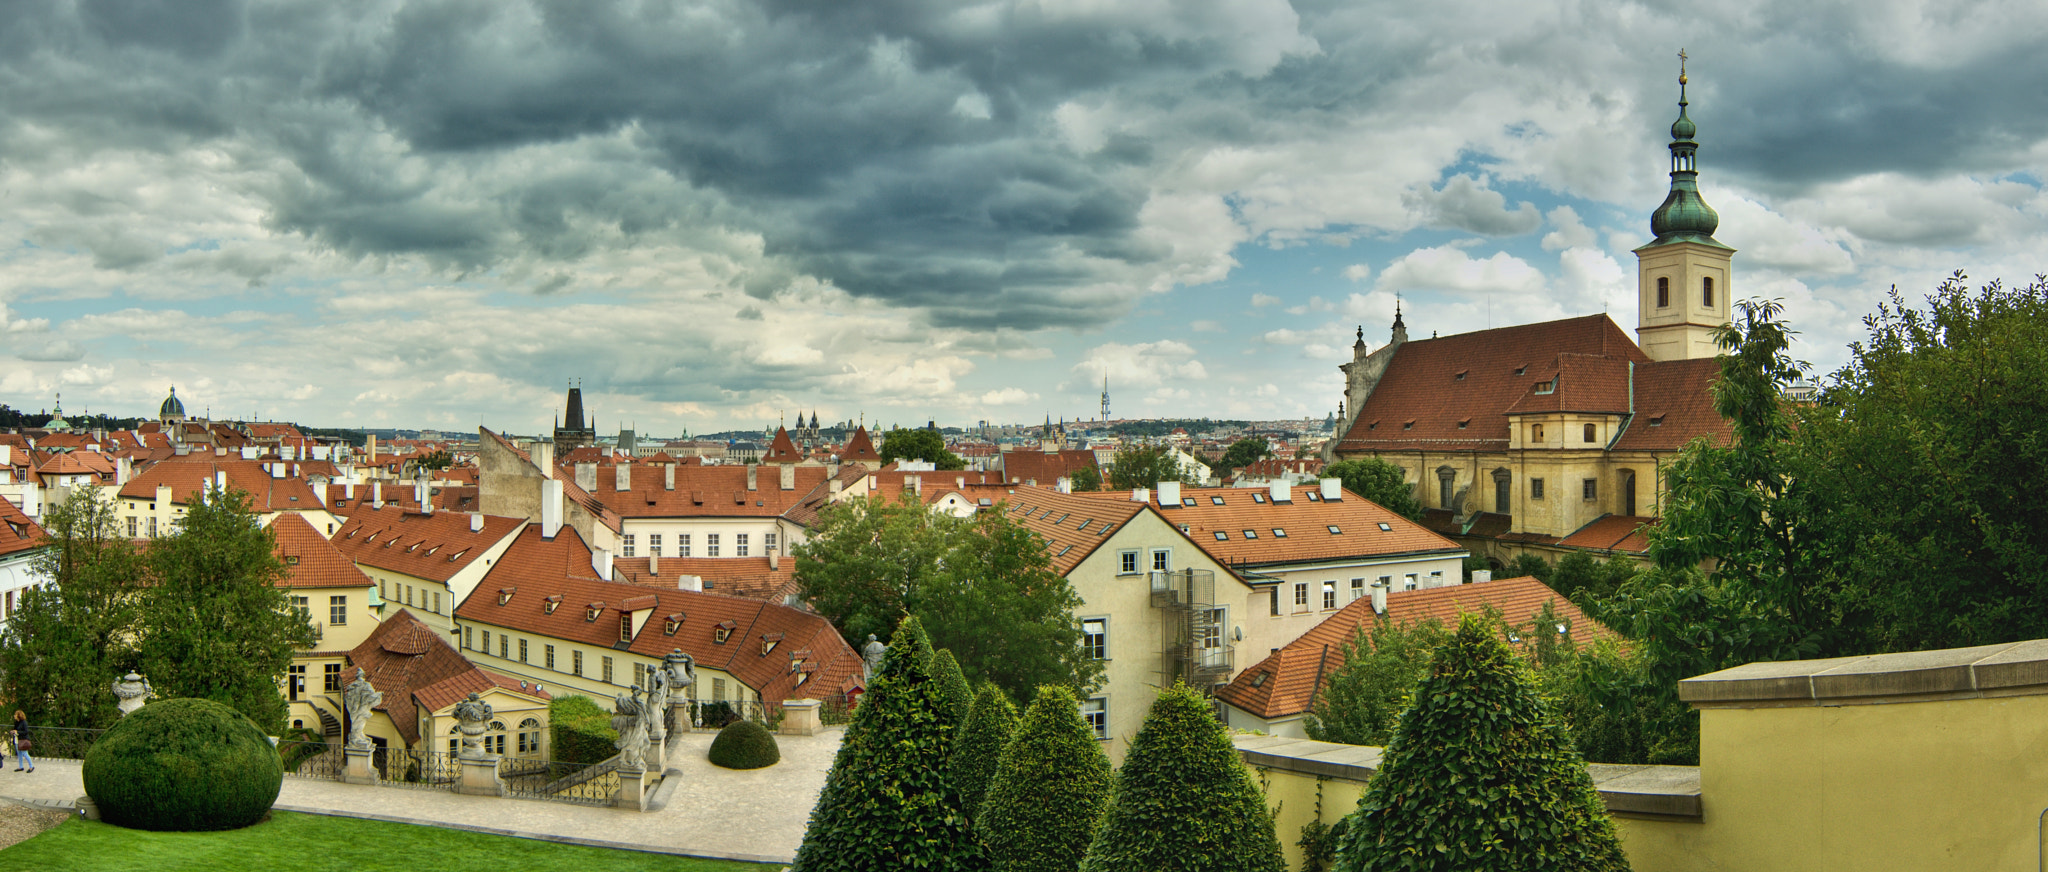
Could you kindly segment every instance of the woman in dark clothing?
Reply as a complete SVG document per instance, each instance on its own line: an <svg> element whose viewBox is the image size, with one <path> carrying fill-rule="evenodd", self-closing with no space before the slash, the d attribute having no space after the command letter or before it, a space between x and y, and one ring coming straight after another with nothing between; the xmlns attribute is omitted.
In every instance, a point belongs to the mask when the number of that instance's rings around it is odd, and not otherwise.
<svg viewBox="0 0 2048 872"><path fill-rule="evenodd" d="M33 761L29 754L31 743L29 739L29 727L24 711L17 710L14 714L13 729L12 735L17 757L17 772L34 772Z"/></svg>

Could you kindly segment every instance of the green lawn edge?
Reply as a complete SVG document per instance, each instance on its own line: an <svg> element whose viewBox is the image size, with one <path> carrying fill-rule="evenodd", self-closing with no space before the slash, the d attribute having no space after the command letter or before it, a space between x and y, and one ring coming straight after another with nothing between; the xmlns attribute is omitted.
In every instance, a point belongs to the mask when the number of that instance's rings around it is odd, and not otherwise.
<svg viewBox="0 0 2048 872"><path fill-rule="evenodd" d="M758 872L778 866L574 845L420 825L273 810L270 819L240 830L196 833L169 833L134 830L75 818L26 841L0 851L0 870L139 872L190 869L277 869L295 872L413 872L433 868L513 869L528 872Z"/></svg>

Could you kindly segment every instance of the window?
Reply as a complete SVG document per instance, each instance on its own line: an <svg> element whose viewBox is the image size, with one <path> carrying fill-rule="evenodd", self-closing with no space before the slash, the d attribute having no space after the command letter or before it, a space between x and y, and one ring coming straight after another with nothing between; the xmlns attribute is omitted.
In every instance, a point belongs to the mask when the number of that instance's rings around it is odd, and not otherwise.
<svg viewBox="0 0 2048 872"><path fill-rule="evenodd" d="M1341 531L1340 527L1336 525L1327 525L1327 530L1330 535L1340 535Z"/></svg>
<svg viewBox="0 0 2048 872"><path fill-rule="evenodd" d="M1597 499L1597 479L1588 478L1583 480L1582 487L1582 499L1586 501L1593 501Z"/></svg>
<svg viewBox="0 0 2048 872"><path fill-rule="evenodd" d="M1588 423L1583 426L1583 441L1587 443L1592 443L1596 442L1597 433L1596 424Z"/></svg>
<svg viewBox="0 0 2048 872"><path fill-rule="evenodd" d="M509 638L501 633L499 644L499 655L501 659L510 659L508 652ZM524 642L522 639L521 646L521 662L524 662Z"/></svg>
<svg viewBox="0 0 2048 872"><path fill-rule="evenodd" d="M711 533L706 535L706 557L716 557L720 556L720 534Z"/></svg>
<svg viewBox="0 0 2048 872"><path fill-rule="evenodd" d="M1438 475L1440 486L1440 508L1454 508L1455 493L1454 489L1456 477L1455 471L1448 467L1438 469Z"/></svg>
<svg viewBox="0 0 2048 872"><path fill-rule="evenodd" d="M763 547L767 553L775 553L777 546L777 533L772 531L764 534L763 543Z"/></svg>
<svg viewBox="0 0 2048 872"><path fill-rule="evenodd" d="M722 678L713 678L712 683L712 699L723 701L726 697L726 681Z"/></svg>
<svg viewBox="0 0 2048 872"><path fill-rule="evenodd" d="M649 554L653 557L660 557L662 546L662 534L649 534L648 538Z"/></svg>
<svg viewBox="0 0 2048 872"><path fill-rule="evenodd" d="M1553 378L1536 384L1533 393L1541 395L1545 395L1555 393L1558 379L1554 376Z"/></svg>
<svg viewBox="0 0 2048 872"><path fill-rule="evenodd" d="M505 754L506 735L500 734L485 736L483 744L487 752L501 756ZM495 728L502 729L502 724L494 723Z"/></svg>
<svg viewBox="0 0 2048 872"><path fill-rule="evenodd" d="M538 720L531 718L527 718L520 723L518 737L518 753L523 754L540 754L540 730Z"/></svg>
<svg viewBox="0 0 2048 872"><path fill-rule="evenodd" d="M478 650L487 655L490 653L491 646L490 631L488 630L481 631L482 645Z"/></svg>
<svg viewBox="0 0 2048 872"><path fill-rule="evenodd" d="M157 535L157 518L152 516L147 519L147 536L154 539Z"/></svg>
<svg viewBox="0 0 2048 872"><path fill-rule="evenodd" d="M135 516L127 516L126 523L127 537L132 539L137 537L138 521Z"/></svg>
<svg viewBox="0 0 2048 872"><path fill-rule="evenodd" d="M691 556L691 538L690 534L678 534L676 538L677 544L677 556L683 558L687 558Z"/></svg>
<svg viewBox="0 0 2048 872"><path fill-rule="evenodd" d="M305 665L290 665L288 669L288 698L294 701L299 700L305 692L306 686L305 681L306 669Z"/></svg>
<svg viewBox="0 0 2048 872"><path fill-rule="evenodd" d="M636 538L635 534L624 534L622 537L622 556L629 558L636 556Z"/></svg>
<svg viewBox="0 0 2048 872"><path fill-rule="evenodd" d="M1531 424L1531 441L1535 443L1542 443L1544 440L1544 431L1543 424Z"/></svg>
<svg viewBox="0 0 2048 872"><path fill-rule="evenodd" d="M1135 550L1127 550L1119 552L1119 574L1135 574L1139 572L1139 552Z"/></svg>
<svg viewBox="0 0 2048 872"><path fill-rule="evenodd" d="M583 676L583 653L579 650L572 650L572 674L579 676Z"/></svg>
<svg viewBox="0 0 2048 872"><path fill-rule="evenodd" d="M347 622L347 598L344 594L330 597L330 603L329 624L335 626L345 626Z"/></svg>
<svg viewBox="0 0 2048 872"><path fill-rule="evenodd" d="M441 614L441 600L439 592L432 592L432 611L437 614Z"/></svg>
<svg viewBox="0 0 2048 872"><path fill-rule="evenodd" d="M1254 540L1258 538L1257 530L1251 529L1245 529L1241 531L1244 539L1250 540Z"/></svg>
<svg viewBox="0 0 2048 872"><path fill-rule="evenodd" d="M1271 532L1274 538L1286 538L1287 535L1284 529L1280 528L1272 528ZM1311 497L1313 497L1313 492L1311 492Z"/></svg>
<svg viewBox="0 0 2048 872"><path fill-rule="evenodd" d="M1228 537L1227 533L1223 531L1215 531L1213 535L1217 541L1227 541Z"/></svg>
<svg viewBox="0 0 2048 872"><path fill-rule="evenodd" d="M1657 279L1656 304L1657 308L1665 308L1669 306L1669 277L1660 277Z"/></svg>
<svg viewBox="0 0 2048 872"><path fill-rule="evenodd" d="M1327 610L1335 609L1337 605L1337 591L1335 581L1324 581L1322 585L1322 609Z"/></svg>
<svg viewBox="0 0 2048 872"><path fill-rule="evenodd" d="M735 542L735 555L738 557L746 557L750 555L750 534L744 533L739 533L734 536Z"/></svg>
<svg viewBox="0 0 2048 872"><path fill-rule="evenodd" d="M1294 609L1296 613L1304 612L1309 610L1309 582L1297 582L1294 586Z"/></svg>
<svg viewBox="0 0 2048 872"><path fill-rule="evenodd" d="M1106 659L1106 618L1097 618L1083 620L1084 641L1083 646L1084 651L1090 659L1101 660Z"/></svg>
<svg viewBox="0 0 2048 872"><path fill-rule="evenodd" d="M619 637L619 641L624 642L630 642L632 638L632 620L631 613L620 613Z"/></svg>
<svg viewBox="0 0 2048 872"><path fill-rule="evenodd" d="M614 661L612 657L607 656L603 656L600 663L601 671L600 677L603 682L608 684L612 683L613 679Z"/></svg>
<svg viewBox="0 0 2048 872"><path fill-rule="evenodd" d="M1394 589L1393 584L1393 577L1389 575L1378 576L1376 586L1390 592Z"/></svg>
<svg viewBox="0 0 2048 872"><path fill-rule="evenodd" d="M1222 496L1212 495L1211 498L1212 505L1225 505L1225 501Z"/></svg>
<svg viewBox="0 0 2048 872"><path fill-rule="evenodd" d="M463 649L474 649L474 627L465 627L461 629L463 641Z"/></svg>
<svg viewBox="0 0 2048 872"><path fill-rule="evenodd" d="M1350 580L1349 591L1349 601L1355 601L1361 598L1365 595L1366 589L1365 585L1366 579L1362 578L1354 578Z"/></svg>
<svg viewBox="0 0 2048 872"><path fill-rule="evenodd" d="M521 638L518 644L518 657L520 663L528 663L528 651L529 645L527 639Z"/></svg>
<svg viewBox="0 0 2048 872"><path fill-rule="evenodd" d="M1270 615L1279 617L1282 613L1281 608L1281 594L1280 587L1276 585L1271 591L1270 598Z"/></svg>
<svg viewBox="0 0 2048 872"><path fill-rule="evenodd" d="M1703 307L1710 308L1714 307L1714 279L1706 276L1703 280L1703 286L1702 303Z"/></svg>
<svg viewBox="0 0 2048 872"><path fill-rule="evenodd" d="M342 665L338 663L330 663L323 666L323 686L324 692L339 692L343 689L341 681Z"/></svg>
<svg viewBox="0 0 2048 872"><path fill-rule="evenodd" d="M291 597L291 603L295 613L299 615L304 619L310 621L309 599L305 596L295 595Z"/></svg>
<svg viewBox="0 0 2048 872"><path fill-rule="evenodd" d="M1103 697L1095 697L1081 702L1081 712L1084 719L1095 733L1095 737L1099 740L1108 739L1107 724L1107 700Z"/></svg>
<svg viewBox="0 0 2048 872"><path fill-rule="evenodd" d="M413 603L412 594L414 589L409 585L400 585L402 593L402 601L404 605L411 606Z"/></svg>
<svg viewBox="0 0 2048 872"><path fill-rule="evenodd" d="M1252 496L1256 504L1265 504L1265 494L1254 492Z"/></svg>
<svg viewBox="0 0 2048 872"><path fill-rule="evenodd" d="M1412 591L1418 588L1418 575L1414 573L1409 573L1404 576L1404 590Z"/></svg>
<svg viewBox="0 0 2048 872"><path fill-rule="evenodd" d="M555 653L555 646L551 644L544 646L544 668L551 670L555 669L556 664Z"/></svg>
<svg viewBox="0 0 2048 872"><path fill-rule="evenodd" d="M1170 571L1171 567L1171 549L1153 549L1151 553L1151 568L1155 571Z"/></svg>
<svg viewBox="0 0 2048 872"><path fill-rule="evenodd" d="M1530 486L1530 500L1540 501L1544 499L1544 479L1540 478L1532 478L1529 480Z"/></svg>
<svg viewBox="0 0 2048 872"><path fill-rule="evenodd" d="M1382 532L1392 532L1392 527L1389 522L1378 522L1377 527Z"/></svg>

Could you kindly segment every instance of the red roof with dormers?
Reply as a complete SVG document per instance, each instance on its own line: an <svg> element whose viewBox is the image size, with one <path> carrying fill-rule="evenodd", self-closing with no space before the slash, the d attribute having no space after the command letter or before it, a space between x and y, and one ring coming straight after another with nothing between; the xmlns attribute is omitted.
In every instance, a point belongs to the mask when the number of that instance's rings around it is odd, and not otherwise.
<svg viewBox="0 0 2048 872"><path fill-rule="evenodd" d="M358 508L331 539L336 548L357 563L426 580L444 582L479 558L483 553L525 525L525 520L484 515L481 531L472 532L470 513L438 512L428 515L387 504L383 509Z"/></svg>
<svg viewBox="0 0 2048 872"><path fill-rule="evenodd" d="M409 747L417 744L421 738L418 733L419 710L434 711L465 698L468 693L498 688L544 701L550 697L542 691L528 690L517 680L478 668L465 658L441 636L406 610L399 610L381 623L365 641L347 654L351 666L362 671L373 687L385 696L377 709L385 711ZM354 668L343 672L344 684L354 679Z"/></svg>
<svg viewBox="0 0 2048 872"><path fill-rule="evenodd" d="M1635 415L1613 447L1618 450L1675 451L1696 437L1705 436L1715 445L1730 445L1733 437L1732 425L1715 410L1711 390L1721 373L1718 359L1696 359L1660 362L1638 367L1635 372Z"/></svg>
<svg viewBox="0 0 2048 872"><path fill-rule="evenodd" d="M10 501L0 497L0 558L41 547L45 542L46 535L44 530Z"/></svg>
<svg viewBox="0 0 2048 872"><path fill-rule="evenodd" d="M293 588L363 588L371 586L372 582L360 569L322 534L296 513L282 513L271 525L275 540L274 552L286 564L286 576L279 586Z"/></svg>
<svg viewBox="0 0 2048 872"><path fill-rule="evenodd" d="M1648 544L1645 532L1659 522L1657 518L1619 515L1604 515L1555 543L1565 547L1604 551L1620 551L1639 555L1647 553Z"/></svg>
<svg viewBox="0 0 2048 872"><path fill-rule="evenodd" d="M563 527L552 541L542 537L538 525L526 527L475 591L456 608L457 619L657 658L677 648L691 655L699 665L723 670L771 701L839 694L860 686L863 661L824 617L762 600L597 579L590 550L573 528ZM630 642L619 639L621 609L651 609L651 615ZM543 606L550 597L561 597L552 614ZM803 664L793 664L792 654L808 651ZM715 630L731 626L722 643ZM602 604L594 618L588 613L590 604Z"/></svg>
<svg viewBox="0 0 2048 872"><path fill-rule="evenodd" d="M1270 488L1181 488L1181 505L1161 504L1156 490L1149 497L1168 521L1182 527L1193 543L1225 565L1267 566L1348 558L1378 558L1396 555L1464 552L1464 548L1430 529L1348 491L1339 489L1340 500L1323 500L1317 485L1288 487L1289 501L1274 503ZM1131 500L1128 491L1078 495L1101 502L1122 503Z"/></svg>
<svg viewBox="0 0 2048 872"><path fill-rule="evenodd" d="M800 593L794 578L795 558L787 556L779 558L779 567L771 568L769 557L736 558L662 558L657 562L647 557L617 558L614 563L614 580L662 588L676 589L679 576L694 575L702 579L705 590L728 595L781 603Z"/></svg>
<svg viewBox="0 0 2048 872"><path fill-rule="evenodd" d="M226 472L228 487L240 489L252 495L252 509L260 513L325 509L324 505L306 482L298 478L275 478L262 462L207 454L168 457L136 475L118 492L122 499L154 500L159 483L171 486L173 504L188 504L195 496L203 494L218 472Z"/></svg>
<svg viewBox="0 0 2048 872"><path fill-rule="evenodd" d="M1007 517L1036 533L1045 541L1054 571L1064 575L1072 571L1116 532L1152 505L1129 500L1127 493L1121 501L1102 494L1061 493L1050 487L1019 486L1003 506Z"/></svg>
<svg viewBox="0 0 2048 872"><path fill-rule="evenodd" d="M674 465L675 487L668 489L666 465L641 463L630 466L628 491L617 489L617 466L599 468L595 492L589 495L621 519L687 517L776 517L824 494L829 471L825 467L799 466L793 468L795 487L786 491L780 487L781 466L764 464L759 466L682 464ZM582 492L574 483L573 470L566 470L564 488L573 495ZM747 480L750 468L755 477L754 489L748 489Z"/></svg>

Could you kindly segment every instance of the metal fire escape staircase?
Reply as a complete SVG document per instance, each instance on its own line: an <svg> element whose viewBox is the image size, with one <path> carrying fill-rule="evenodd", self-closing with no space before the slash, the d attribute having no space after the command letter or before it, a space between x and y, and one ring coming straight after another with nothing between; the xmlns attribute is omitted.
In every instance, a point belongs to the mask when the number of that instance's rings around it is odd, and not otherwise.
<svg viewBox="0 0 2048 872"><path fill-rule="evenodd" d="M1216 603L1214 571L1184 569L1173 571L1151 571L1150 576L1152 606L1165 611L1162 684L1170 684L1177 679L1204 691L1229 680L1232 672L1234 647L1223 624L1224 610Z"/></svg>

